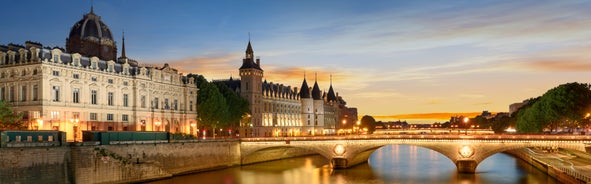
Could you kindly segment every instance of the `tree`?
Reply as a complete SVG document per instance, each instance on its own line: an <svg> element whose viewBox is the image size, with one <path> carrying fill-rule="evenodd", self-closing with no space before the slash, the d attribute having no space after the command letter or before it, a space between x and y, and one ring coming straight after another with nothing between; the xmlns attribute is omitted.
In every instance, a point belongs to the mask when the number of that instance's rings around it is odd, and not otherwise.
<svg viewBox="0 0 591 184"><path fill-rule="evenodd" d="M364 115L361 120L360 123L361 123L360 128L367 128L368 134L372 134L375 130L376 123L375 119L371 116L367 115Z"/></svg>
<svg viewBox="0 0 591 184"><path fill-rule="evenodd" d="M241 97L236 93L229 88L228 88L226 84L222 82L214 82L220 92L223 96L225 100L227 108L226 114L227 113L226 117L227 125L235 129L239 124L240 121L245 114L249 112L249 104L247 100Z"/></svg>
<svg viewBox="0 0 591 184"><path fill-rule="evenodd" d="M519 132L530 133L535 133L540 132L545 128L555 129L560 126L566 126L572 128L585 121L584 119L591 109L591 86L588 84L574 82L560 85L547 91L544 95L535 99L529 101L527 105L521 108L517 113L517 127Z"/></svg>
<svg viewBox="0 0 591 184"><path fill-rule="evenodd" d="M202 83L198 95L202 101L198 101L198 105L197 109L202 125L208 126L213 128L222 127L226 126L227 120L227 107L226 102L222 95L214 84L208 83Z"/></svg>
<svg viewBox="0 0 591 184"><path fill-rule="evenodd" d="M6 103L5 101L1 100L0 101L0 130L21 130L26 128L26 126L22 120L23 114L21 113L17 113L13 112L12 108L12 104Z"/></svg>

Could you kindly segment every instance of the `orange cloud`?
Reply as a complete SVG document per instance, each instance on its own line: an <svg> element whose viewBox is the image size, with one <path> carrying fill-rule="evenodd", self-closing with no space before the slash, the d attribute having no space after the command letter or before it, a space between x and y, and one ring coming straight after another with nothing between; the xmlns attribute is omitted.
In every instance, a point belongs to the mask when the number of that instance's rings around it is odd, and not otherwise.
<svg viewBox="0 0 591 184"><path fill-rule="evenodd" d="M546 71L591 71L591 62L577 61L537 61L533 62L529 62L525 63L527 66Z"/></svg>
<svg viewBox="0 0 591 184"><path fill-rule="evenodd" d="M441 113L433 113L411 114L406 114L392 115L372 116L377 120L387 121L394 120L410 120L414 119L431 120L448 120L453 116L459 116L474 117L482 114L482 112L457 112L453 113L447 112L443 112Z"/></svg>

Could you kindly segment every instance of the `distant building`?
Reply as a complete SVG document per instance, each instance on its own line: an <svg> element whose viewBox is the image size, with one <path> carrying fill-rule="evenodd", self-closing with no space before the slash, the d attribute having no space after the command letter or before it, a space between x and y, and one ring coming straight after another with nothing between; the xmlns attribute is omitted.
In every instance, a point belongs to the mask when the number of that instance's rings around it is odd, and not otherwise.
<svg viewBox="0 0 591 184"><path fill-rule="evenodd" d="M514 113L518 111L518 110L529 102L529 100L525 100L522 102L518 103L514 103L509 106L509 115L512 116L513 114Z"/></svg>
<svg viewBox="0 0 591 184"><path fill-rule="evenodd" d="M331 82L328 92L322 92L316 80L314 82L313 87L309 87L305 75L300 89L278 83L263 81L264 72L261 66L259 57L255 59L251 43L249 40L245 53L245 57L239 70L240 79L236 80L232 78L219 82L224 82L228 87L238 93L250 103L250 123L245 127L241 128L240 133L245 136L289 136L312 135L319 135L336 134L337 124L342 119L343 115L349 116L353 115L349 111L345 112L346 108L346 104L342 98L335 93ZM356 108L354 121L357 119Z"/></svg>
<svg viewBox="0 0 591 184"><path fill-rule="evenodd" d="M24 112L28 128L36 130L57 130L67 132L68 140L82 140L81 131L89 130L102 131L165 131L185 133L196 133L193 129L197 122L197 88L193 81L166 64L162 67L144 66L125 56L125 43L123 37L121 57L115 59L117 48L110 30L92 10L72 27L66 45L67 49L42 47L40 43L27 41L24 46L13 44L6 46L0 46L0 99L13 104L16 112Z"/></svg>

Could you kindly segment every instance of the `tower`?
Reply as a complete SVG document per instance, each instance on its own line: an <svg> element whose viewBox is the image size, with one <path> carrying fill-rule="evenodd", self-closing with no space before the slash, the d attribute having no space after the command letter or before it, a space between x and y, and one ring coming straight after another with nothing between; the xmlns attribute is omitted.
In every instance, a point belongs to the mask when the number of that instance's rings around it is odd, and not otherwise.
<svg viewBox="0 0 591 184"><path fill-rule="evenodd" d="M320 133L320 135L323 131L324 125L324 101L322 98L321 90L319 88L317 81L317 73L315 76L315 82L312 91L313 104L314 122L314 129L315 133Z"/></svg>
<svg viewBox="0 0 591 184"><path fill-rule="evenodd" d="M306 78L304 74L304 79L301 88L300 93L300 97L302 117L302 125L304 133L310 135L314 135L315 133L314 125L315 123L314 108L313 99L311 98L310 89L307 84Z"/></svg>
<svg viewBox="0 0 591 184"><path fill-rule="evenodd" d="M260 66L260 59L256 59L256 63L255 64L254 53L250 42L249 40L245 54L245 58L243 59L243 63L239 70L239 74L241 79L240 95L248 101L250 105L251 124L255 127L259 127L263 126L262 121L262 85L263 71ZM256 132L261 129L254 129L253 135L259 136L260 132Z"/></svg>

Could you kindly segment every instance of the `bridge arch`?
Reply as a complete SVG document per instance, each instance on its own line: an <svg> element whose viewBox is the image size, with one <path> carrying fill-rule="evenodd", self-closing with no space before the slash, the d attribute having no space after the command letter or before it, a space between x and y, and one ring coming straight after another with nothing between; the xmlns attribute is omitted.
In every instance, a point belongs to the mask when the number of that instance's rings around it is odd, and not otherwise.
<svg viewBox="0 0 591 184"><path fill-rule="evenodd" d="M332 137L312 138L307 137L299 138L266 138L247 139L241 142L241 155L243 164L248 164L248 159L254 157L275 151L282 151L286 152L300 150L308 151L308 153L316 153L321 155L329 160L333 168L338 169L344 169L358 164L367 162L370 155L378 149L387 145L412 145L421 147L435 151L447 157L456 165L458 172L470 173L474 173L480 162L497 153L518 149L532 147L549 147L586 152L586 148L591 144L591 137L578 137L570 136L562 137L558 136L534 135L484 135L480 136L476 135L467 136L459 135L422 135L418 136L408 135L404 136L400 135L389 135L385 136Z"/></svg>

